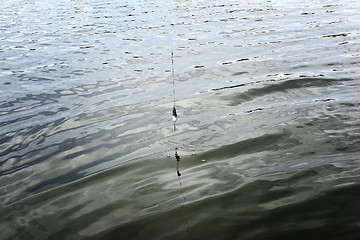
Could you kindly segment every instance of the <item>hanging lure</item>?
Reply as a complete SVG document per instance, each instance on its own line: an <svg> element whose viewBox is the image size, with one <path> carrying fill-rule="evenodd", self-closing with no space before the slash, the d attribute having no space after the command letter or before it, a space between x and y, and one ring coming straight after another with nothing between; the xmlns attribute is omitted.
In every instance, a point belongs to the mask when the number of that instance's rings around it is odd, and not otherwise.
<svg viewBox="0 0 360 240"><path fill-rule="evenodd" d="M173 105L172 116L174 127L174 132L176 129L176 122L178 118L178 116L176 110L176 105L175 88L175 77L174 70L173 51L171 53L172 72L172 76L173 88Z"/></svg>

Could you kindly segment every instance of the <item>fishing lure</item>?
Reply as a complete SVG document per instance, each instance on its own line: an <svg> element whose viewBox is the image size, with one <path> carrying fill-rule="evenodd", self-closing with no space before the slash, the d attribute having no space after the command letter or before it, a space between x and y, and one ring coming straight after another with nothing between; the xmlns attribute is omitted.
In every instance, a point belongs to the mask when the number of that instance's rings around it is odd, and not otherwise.
<svg viewBox="0 0 360 240"><path fill-rule="evenodd" d="M175 88L175 78L174 69L173 50L171 53L172 72L172 76L173 88L173 104L172 117L173 121L174 131L176 130L176 122L178 118L177 112L176 109L176 105Z"/></svg>

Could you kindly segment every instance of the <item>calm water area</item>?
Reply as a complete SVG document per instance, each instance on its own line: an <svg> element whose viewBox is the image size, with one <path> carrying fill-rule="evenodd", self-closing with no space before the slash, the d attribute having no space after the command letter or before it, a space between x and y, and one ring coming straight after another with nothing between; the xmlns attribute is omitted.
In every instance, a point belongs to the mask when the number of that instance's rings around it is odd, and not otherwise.
<svg viewBox="0 0 360 240"><path fill-rule="evenodd" d="M0 4L0 240L26 239L221 239L360 239L360 2L356 0L256 0L252 1L156 0L64 0L60 1L6 0ZM173 51L177 120L175 132L172 120L173 94L171 55Z"/></svg>

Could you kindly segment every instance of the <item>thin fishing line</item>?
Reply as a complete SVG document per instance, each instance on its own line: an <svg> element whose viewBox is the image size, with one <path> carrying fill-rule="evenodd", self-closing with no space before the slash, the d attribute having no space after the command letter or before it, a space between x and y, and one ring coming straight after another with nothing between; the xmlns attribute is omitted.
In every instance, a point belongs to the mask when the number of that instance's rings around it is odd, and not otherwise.
<svg viewBox="0 0 360 240"><path fill-rule="evenodd" d="M172 73L172 78L173 88L174 108L175 106L175 100L176 102L175 93L175 80L174 65L174 54L172 50L171 54L171 58L172 70L171 69Z"/></svg>
<svg viewBox="0 0 360 240"><path fill-rule="evenodd" d="M175 84L175 80L174 61L174 53L173 48L174 50L173 42L174 38L173 40L174 35L170 38L171 44L171 68L172 76L173 94L173 107L172 111L173 129L175 132L176 128L176 122L178 118L177 112L176 109L176 99ZM171 28L173 28L176 26L174 16L175 18L175 14L171 14L170 23ZM177 9L175 3L176 2L172 2L175 4L172 7L174 11ZM174 29L173 33L177 32Z"/></svg>

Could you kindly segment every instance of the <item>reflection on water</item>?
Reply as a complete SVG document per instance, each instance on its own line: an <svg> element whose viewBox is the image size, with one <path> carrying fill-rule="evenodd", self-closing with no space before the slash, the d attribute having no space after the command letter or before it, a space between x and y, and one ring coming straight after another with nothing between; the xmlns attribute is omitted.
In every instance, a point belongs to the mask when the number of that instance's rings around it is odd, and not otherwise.
<svg viewBox="0 0 360 240"><path fill-rule="evenodd" d="M359 84L360 20L356 11L357 1L336 2L332 1L257 1L245 2L231 1L221 4L205 1L124 1L120 2L88 1L37 2L23 0L3 2L0 9L0 239L277 239L330 238L358 239L360 235L359 188L360 111ZM176 110L171 112L174 107L174 78L176 82ZM177 118L175 132L171 114Z"/></svg>
<svg viewBox="0 0 360 240"><path fill-rule="evenodd" d="M180 158L180 157L177 151L178 151L178 148L175 148L175 158L177 162L176 168L177 170L177 174L179 178L181 175L179 168Z"/></svg>
<svg viewBox="0 0 360 240"><path fill-rule="evenodd" d="M182 183L180 178L181 176L180 169L179 171L180 159L180 155L178 153L178 149L176 146L175 151L176 166L177 173L179 184L179 193L182 197L183 199L183 203L178 209L178 214L183 221L186 225L190 225L189 224L188 220L184 217L182 212L186 212L184 210L184 204L186 203L186 199L183 193L182 187Z"/></svg>

